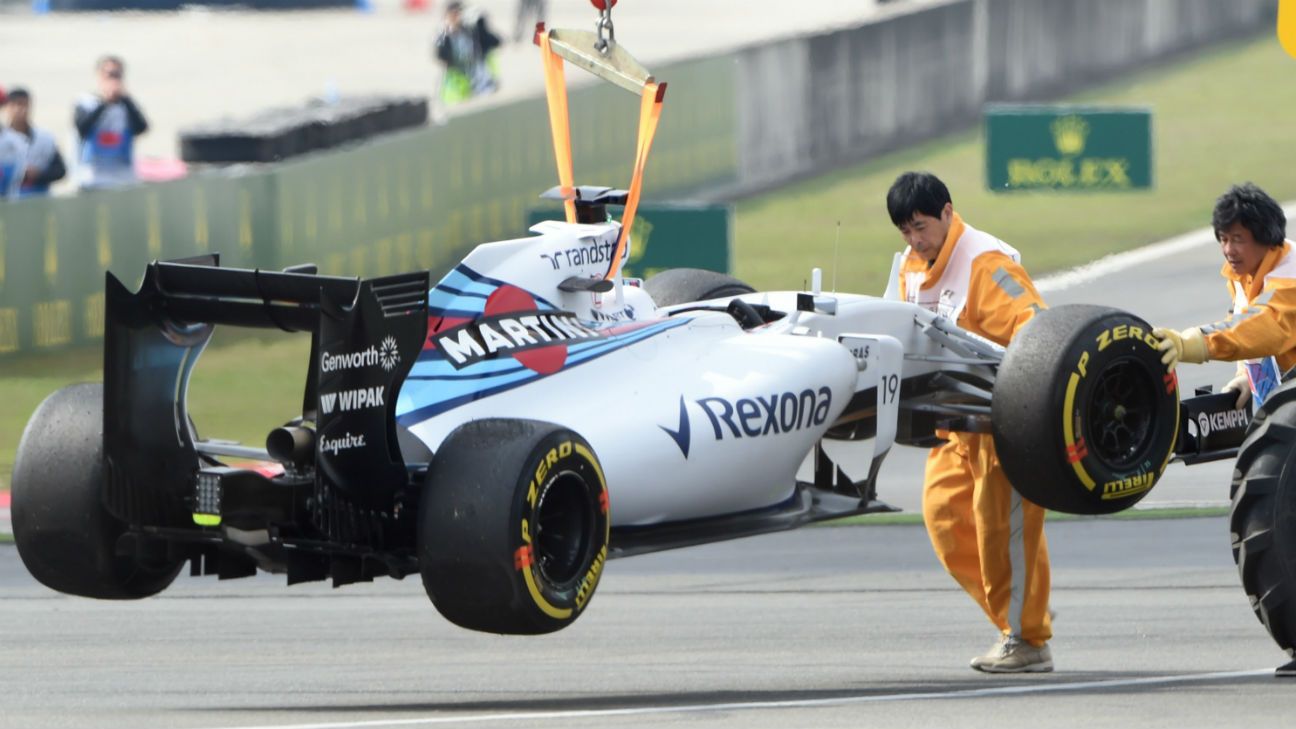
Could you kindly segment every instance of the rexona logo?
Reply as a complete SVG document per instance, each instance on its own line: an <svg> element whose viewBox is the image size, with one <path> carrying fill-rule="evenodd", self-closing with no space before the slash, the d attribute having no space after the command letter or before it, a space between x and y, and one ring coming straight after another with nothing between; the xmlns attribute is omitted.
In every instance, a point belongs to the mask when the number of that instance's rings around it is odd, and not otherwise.
<svg viewBox="0 0 1296 729"><path fill-rule="evenodd" d="M744 398L734 401L718 397L704 398L697 401L708 417L716 440L721 440L728 436L735 438L763 436L791 432L826 422L831 407L832 393L826 385L816 391L805 389L798 393L789 392L775 393L767 397Z"/></svg>
<svg viewBox="0 0 1296 729"><path fill-rule="evenodd" d="M366 408L384 406L384 387L380 386L341 391L336 393L321 393L319 397L322 412L326 415L336 411L345 412Z"/></svg>
<svg viewBox="0 0 1296 729"><path fill-rule="evenodd" d="M372 346L362 351L335 355L324 351L321 357L321 370L326 373L380 365L386 371L391 371L399 363L400 359L395 338L391 336L386 336L378 347Z"/></svg>
<svg viewBox="0 0 1296 729"><path fill-rule="evenodd" d="M354 435L347 433L344 435L332 438L326 437L321 437L319 441L319 448L321 452L326 452L331 454L336 457L339 452L364 447L366 444L364 435Z"/></svg>
<svg viewBox="0 0 1296 729"><path fill-rule="evenodd" d="M512 315L498 315L479 318L473 322L438 334L434 340L437 349L457 368L463 368L501 353L511 354L552 346L556 343L599 337L599 333L580 324L572 312L548 312L524 316Z"/></svg>
<svg viewBox="0 0 1296 729"><path fill-rule="evenodd" d="M1204 438L1212 432L1216 432L1246 427L1250 421L1248 413L1243 409L1233 409L1225 411L1210 413L1200 413L1197 417L1197 424L1200 437Z"/></svg>

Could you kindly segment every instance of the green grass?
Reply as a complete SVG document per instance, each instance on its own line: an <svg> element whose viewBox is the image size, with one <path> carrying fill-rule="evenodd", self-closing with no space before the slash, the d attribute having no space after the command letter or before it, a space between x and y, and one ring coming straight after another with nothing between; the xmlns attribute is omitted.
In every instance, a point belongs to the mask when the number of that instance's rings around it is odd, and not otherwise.
<svg viewBox="0 0 1296 729"><path fill-rule="evenodd" d="M1178 64L1148 71L1067 99L1074 102L1147 106L1153 110L1154 190L1123 193L992 193L986 190L980 128L913 148L738 203L736 219L734 274L758 288L800 288L814 265L825 269L825 287L831 281L837 220L842 223L836 282L839 289L881 294L894 252L903 246L885 211L885 192L901 171L920 169L934 172L950 186L955 208L967 221L1018 248L1033 275L1062 269L1208 225L1214 199L1233 183L1251 179L1280 200L1296 199L1296 148L1290 134L1296 111L1296 64L1269 34L1253 41L1221 47Z"/></svg>
<svg viewBox="0 0 1296 729"><path fill-rule="evenodd" d="M233 339L208 347L194 373L189 392L190 410L201 434L261 445L270 429L299 412L308 362L309 338L304 335L239 336L235 331L217 332L213 341ZM0 366L0 450L0 489L6 488L12 469L16 446L29 416L45 397L62 386L77 382L101 380L101 352L97 347L4 361Z"/></svg>
<svg viewBox="0 0 1296 729"><path fill-rule="evenodd" d="M1296 146L1290 139L1291 120L1296 118L1296 65L1268 35L1256 41L1229 45L1171 66L1143 73L1067 100L1076 102L1149 105L1154 109L1156 188L1147 192L1120 194L989 194L984 187L979 130L956 135L741 202L737 207L734 257L737 275L762 288L799 287L814 264L825 268L831 281L836 220L843 224L836 284L840 289L879 293L900 242L884 211L885 190L900 171L918 168L936 172L951 186L956 208L972 223L1019 247L1034 274L1060 269L1112 252L1128 249L1207 224L1214 198L1231 183L1251 178L1281 200L1296 199ZM309 344L305 337L238 336L225 329L197 366L191 391L191 409L203 434L260 443L270 428L298 410ZM67 383L100 379L100 352L96 349L0 360L0 489L6 488L18 439L29 415L45 396Z"/></svg>

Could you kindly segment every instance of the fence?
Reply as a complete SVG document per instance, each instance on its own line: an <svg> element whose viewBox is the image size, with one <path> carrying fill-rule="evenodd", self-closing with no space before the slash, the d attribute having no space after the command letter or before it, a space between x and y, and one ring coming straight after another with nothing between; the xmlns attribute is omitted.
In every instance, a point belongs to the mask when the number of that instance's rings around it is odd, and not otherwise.
<svg viewBox="0 0 1296 729"><path fill-rule="evenodd" d="M782 40L655 69L669 84L668 102L645 180L648 201L707 191L710 199L745 193L975 123L985 101L1016 101L1050 96L1217 40L1273 28L1276 0L951 0L893 12L859 27ZM324 273L371 276L419 266L443 272L477 242L524 234L526 210L555 177L543 99L531 99L452 119L448 125L402 133L359 147L265 167L206 173L175 183L0 206L0 355L93 340L102 332L102 274L108 269L132 283L147 261L219 250L227 264L273 268L314 260ZM580 183L622 184L629 179L638 99L611 87L587 87L572 92L574 154Z"/></svg>
<svg viewBox="0 0 1296 729"><path fill-rule="evenodd" d="M438 274L452 267L476 242L525 235L527 211L556 179L543 99L534 99L453 120L443 126L392 135L365 145L275 165L206 172L182 181L121 190L93 191L69 198L26 200L0 207L0 355L88 342L103 335L103 275L106 270L133 284L149 260L219 252L224 265L278 268L310 260L328 274L370 276L421 267ZM646 196L659 197L712 185L732 185L736 169L732 62L724 58L695 60L663 68L659 75L670 80L670 111L663 118L646 178ZM571 101L575 165L584 182L622 185L629 181L639 99L607 86L573 90Z"/></svg>
<svg viewBox="0 0 1296 729"><path fill-rule="evenodd" d="M738 53L739 174L732 195L750 192L976 123L984 103L1048 98L1214 42L1274 28L1277 0L959 0L934 4L856 27L750 47Z"/></svg>

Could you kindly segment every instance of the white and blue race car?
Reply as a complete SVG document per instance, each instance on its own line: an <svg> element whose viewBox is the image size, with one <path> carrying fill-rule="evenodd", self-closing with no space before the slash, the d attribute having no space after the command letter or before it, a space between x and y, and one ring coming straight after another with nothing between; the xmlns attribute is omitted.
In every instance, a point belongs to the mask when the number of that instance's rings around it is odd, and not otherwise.
<svg viewBox="0 0 1296 729"><path fill-rule="evenodd" d="M624 192L578 187L579 223L540 222L528 237L480 245L433 287L426 272L367 279L319 276L304 268L280 272L222 269L212 258L151 264L135 294L108 274L104 383L67 387L41 404L22 438L13 481L13 523L19 552L33 576L56 590L97 598L139 598L164 590L186 562L193 573L237 577L263 570L285 574L289 583L330 578L336 584L419 573L437 610L463 627L505 633L547 632L572 623L592 597L607 558L796 527L814 521L890 509L874 492L878 470L893 444L930 446L943 430L993 432L1006 468L1026 496L1053 508L1090 514L1124 509L1147 493L1176 449L1193 458L1239 443L1178 433L1203 410L1180 406L1176 382L1160 362L1146 324L1126 313L1099 307L1063 307L1043 312L1008 350L957 328L948 318L896 298L808 291L758 292L725 274L685 269L667 271L645 282L608 276L620 226L607 220L606 207L624 202ZM264 449L199 438L184 403L188 378L216 324L306 331L313 341L302 410L269 432Z"/></svg>
<svg viewBox="0 0 1296 729"><path fill-rule="evenodd" d="M893 445L931 446L951 431L991 433L1008 477L1023 496L1054 510L1091 514L1118 511L1142 499L1174 457L1189 462L1241 456L1234 491L1235 556L1256 610L1284 649L1296 645L1296 548L1296 480L1275 467L1296 458L1296 389L1279 389L1252 421L1228 395L1179 399L1177 378L1163 367L1147 322L1112 308L1070 305L1040 312L1006 349L957 327L958 311L932 311L897 297L898 259L882 297L811 290L760 292L725 274L677 268L642 282L619 275L631 247L607 206L633 208L663 89L611 39L610 4L603 8L598 34L537 30L551 80L559 78L557 55L628 89L642 90L641 141L631 192L571 186L570 149L553 124L567 222L541 222L525 237L480 245L433 286L426 271L369 279L321 276L310 265L275 271L221 269L215 256L150 264L136 293L106 275L104 382L60 389L38 407L19 444L12 484L12 520L17 548L28 571L51 589L92 598L139 599L165 590L186 563L193 575L248 576L261 570L285 575L289 584L330 578L336 585L418 573L436 609L460 627L500 633L544 633L568 626L588 606L608 558L774 531L839 517L890 510L875 492L878 471ZM202 438L185 405L189 378L216 325L284 329L312 337L301 409L268 433L264 448Z"/></svg>

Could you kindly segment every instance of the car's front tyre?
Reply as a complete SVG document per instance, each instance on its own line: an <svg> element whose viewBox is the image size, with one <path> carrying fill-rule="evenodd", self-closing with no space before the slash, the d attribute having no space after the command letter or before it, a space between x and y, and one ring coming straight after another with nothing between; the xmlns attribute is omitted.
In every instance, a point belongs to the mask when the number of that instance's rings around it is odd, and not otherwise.
<svg viewBox="0 0 1296 729"><path fill-rule="evenodd" d="M1020 331L1007 350L996 377L992 401L992 418L995 447L1009 480L1022 496L1050 510L1076 514L1105 514L1127 509L1145 496L1165 470L1177 440L1180 415L1177 378L1162 364L1150 326L1138 317L1110 307L1069 305L1041 311Z"/></svg>

